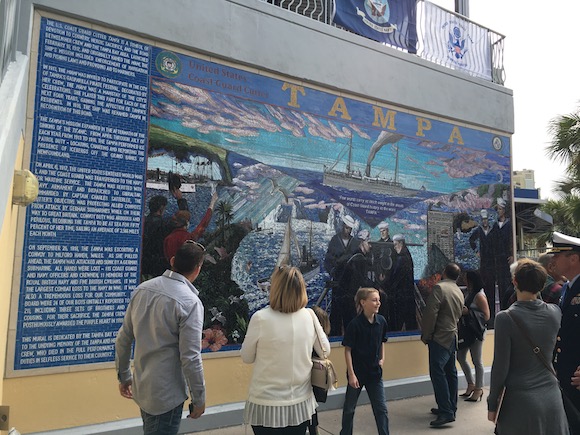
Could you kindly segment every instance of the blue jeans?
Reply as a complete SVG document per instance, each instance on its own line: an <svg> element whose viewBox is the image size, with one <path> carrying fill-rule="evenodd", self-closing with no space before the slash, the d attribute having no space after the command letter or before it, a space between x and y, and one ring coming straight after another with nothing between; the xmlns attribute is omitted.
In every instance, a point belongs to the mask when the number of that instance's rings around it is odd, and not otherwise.
<svg viewBox="0 0 580 435"><path fill-rule="evenodd" d="M429 370L434 392L440 415L451 418L455 418L457 407L458 391L457 393L458 385L457 372L455 364L456 360L456 344L455 339L448 349L431 340L428 342L429 350Z"/></svg>
<svg viewBox="0 0 580 435"><path fill-rule="evenodd" d="M347 385L345 400L343 407L342 420L342 428L339 435L352 435L353 431L353 424L356 405L363 386L365 387L370 400L378 432L379 435L389 435L388 423L388 414L384 392L383 380L379 378L378 380L368 381L361 385L361 388L357 389Z"/></svg>
<svg viewBox="0 0 580 435"><path fill-rule="evenodd" d="M176 435L179 429L183 410L183 403L182 403L172 410L160 415L152 415L147 413L141 409L141 413L143 424L144 435Z"/></svg>

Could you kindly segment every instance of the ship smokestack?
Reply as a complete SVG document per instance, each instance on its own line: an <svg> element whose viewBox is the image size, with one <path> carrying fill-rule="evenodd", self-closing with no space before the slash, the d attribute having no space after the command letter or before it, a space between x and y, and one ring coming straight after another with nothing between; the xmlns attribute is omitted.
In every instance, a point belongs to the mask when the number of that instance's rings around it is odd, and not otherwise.
<svg viewBox="0 0 580 435"><path fill-rule="evenodd" d="M371 174L371 164L379 150L386 144L392 144L396 143L403 138L403 135L390 132L386 131L382 131L370 150L366 165L365 174L369 178Z"/></svg>

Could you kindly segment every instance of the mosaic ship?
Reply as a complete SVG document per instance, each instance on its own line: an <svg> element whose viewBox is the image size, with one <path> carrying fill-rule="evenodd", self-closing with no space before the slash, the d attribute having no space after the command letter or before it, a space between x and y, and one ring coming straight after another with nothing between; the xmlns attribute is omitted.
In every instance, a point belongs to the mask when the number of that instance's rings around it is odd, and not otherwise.
<svg viewBox="0 0 580 435"><path fill-rule="evenodd" d="M285 228L284 238L275 267L292 266L292 245L294 245L299 261L297 266L300 270L305 281L308 282L317 276L320 271L320 265L317 259L312 256L312 225L310 231L310 246L307 248L304 244L300 250L300 246L292 228L290 216ZM260 289L264 291L268 291L270 287L270 277L258 279L257 284Z"/></svg>
<svg viewBox="0 0 580 435"><path fill-rule="evenodd" d="M335 169L344 154L344 149L334 164L330 167L324 166L323 171L323 184L327 186L336 187L342 187L351 190L371 192L400 197L413 197L417 195L419 190L405 187L402 183L398 181L399 163L399 147L396 143L403 137L402 135L383 131L371 148L364 175L360 170L355 169L352 163L352 136L348 144L348 156L345 172ZM376 176L371 176L371 163L379 149L386 144L393 144L395 151L395 166L394 175L392 179Z"/></svg>
<svg viewBox="0 0 580 435"><path fill-rule="evenodd" d="M150 189L167 191L174 187L178 188L184 193L189 193L196 192L196 185L204 184L215 185L220 180L215 180L213 169L213 163L207 158L200 156L196 156L187 168L185 164L177 161L173 162L172 167L172 171L166 172L158 168L154 170L148 168L147 172L146 187Z"/></svg>

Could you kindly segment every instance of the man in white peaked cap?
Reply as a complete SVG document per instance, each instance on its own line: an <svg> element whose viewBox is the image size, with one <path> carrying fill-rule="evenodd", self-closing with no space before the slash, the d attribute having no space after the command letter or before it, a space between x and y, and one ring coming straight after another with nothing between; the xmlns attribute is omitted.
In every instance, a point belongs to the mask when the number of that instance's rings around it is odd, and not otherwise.
<svg viewBox="0 0 580 435"><path fill-rule="evenodd" d="M553 261L556 272L568 278L569 282L563 285L560 305L562 312L561 327L557 338L554 361L554 366L563 391L573 403L580 413L580 391L571 384L575 371L580 370L580 238L569 236L555 231L552 238L553 248L548 252L554 255ZM580 435L578 431L571 428L571 435Z"/></svg>
<svg viewBox="0 0 580 435"><path fill-rule="evenodd" d="M383 222L379 223L378 228L380 232L380 237L379 242L392 242L392 240L389 233L389 225L388 223L383 221Z"/></svg>
<svg viewBox="0 0 580 435"><path fill-rule="evenodd" d="M343 318L347 312L346 318L349 314L350 301L347 301L346 290L341 283L344 277L347 263L354 253L358 251L360 240L352 235L353 230L356 226L356 222L354 218L345 214L342 218L342 226L340 231L332 237L329 243L324 262L325 269L330 275L332 279L332 307L330 315L331 331L330 335L343 335Z"/></svg>
<svg viewBox="0 0 580 435"><path fill-rule="evenodd" d="M512 277L510 272L509 267L514 261L513 250L513 236L514 230L508 212L507 204L506 200L502 198L497 198L497 220L494 224L492 231L496 240L495 257L496 277L496 281L498 288L500 301L502 300L512 281ZM508 308L501 305L502 310ZM495 309L491 312L494 313Z"/></svg>
<svg viewBox="0 0 580 435"><path fill-rule="evenodd" d="M477 254L480 260L480 270L486 296L490 307L490 312L495 306L495 288L496 278L495 243L496 239L492 233L492 227L489 223L489 212L485 209L480 210L481 223L472 233L469 239L470 246Z"/></svg>
<svg viewBox="0 0 580 435"><path fill-rule="evenodd" d="M393 241L390 235L388 222L383 221L378 224L380 235L378 240L373 244L374 254L373 268L374 270L376 283L380 292L381 301L381 305L378 312L388 320L388 310L389 306L387 294L390 290L390 278L393 264L397 254L396 253L393 246Z"/></svg>

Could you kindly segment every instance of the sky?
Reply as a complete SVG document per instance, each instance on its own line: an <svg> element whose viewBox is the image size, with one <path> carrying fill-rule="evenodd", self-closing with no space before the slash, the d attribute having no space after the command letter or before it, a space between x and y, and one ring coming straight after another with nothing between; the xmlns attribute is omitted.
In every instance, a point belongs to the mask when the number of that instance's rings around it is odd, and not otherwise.
<svg viewBox="0 0 580 435"><path fill-rule="evenodd" d="M546 3L529 3L526 7L516 0L470 0L469 5L469 19L505 36L504 50L505 86L514 92L515 132L512 138L513 170L531 169L535 171L535 182L542 199L554 199L558 197L554 190L555 182L562 178L565 165L549 159L546 153L546 148L551 140L548 130L549 122L557 116L573 113L580 107L580 83L579 74L580 58L577 54L578 20L580 13L580 2L572 0L559 0ZM448 10L454 10L454 0L430 0Z"/></svg>

